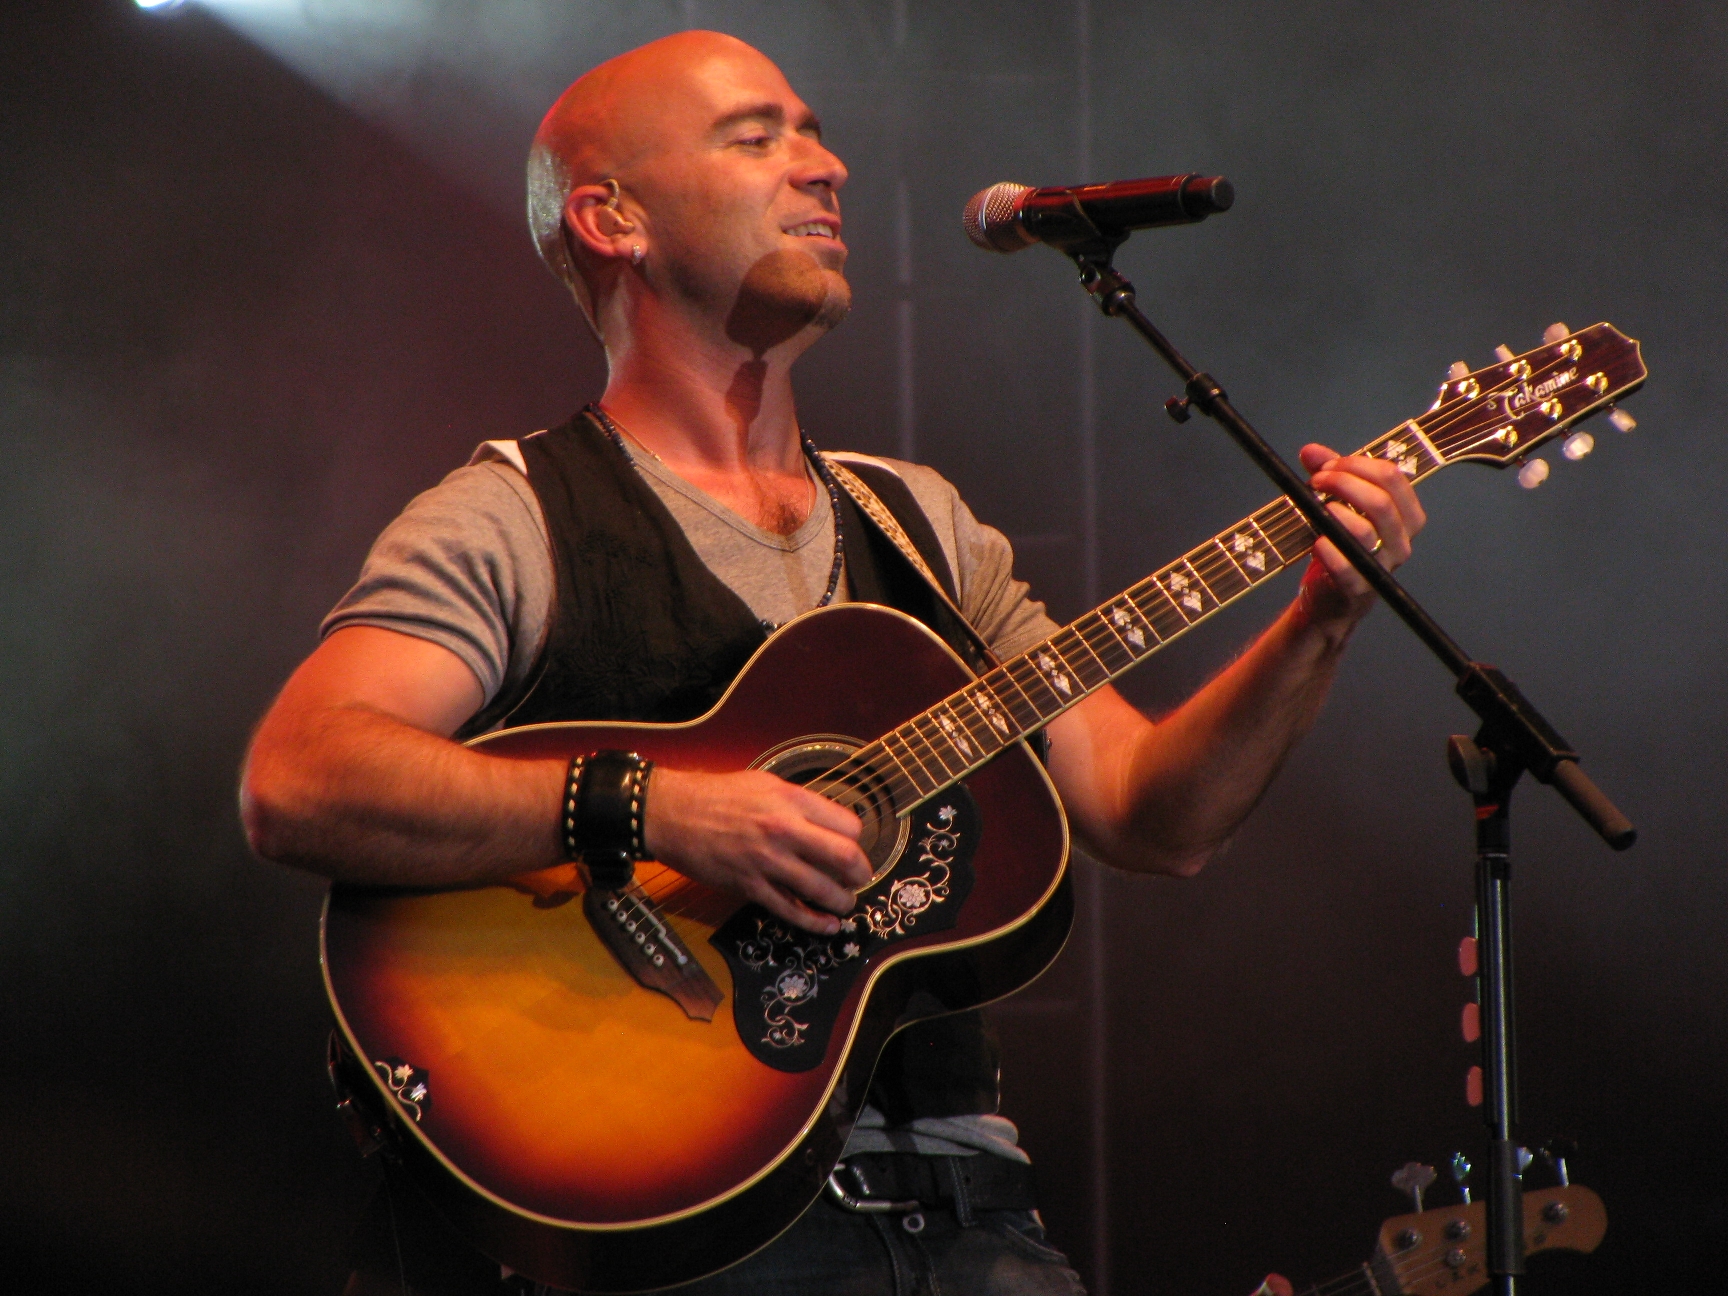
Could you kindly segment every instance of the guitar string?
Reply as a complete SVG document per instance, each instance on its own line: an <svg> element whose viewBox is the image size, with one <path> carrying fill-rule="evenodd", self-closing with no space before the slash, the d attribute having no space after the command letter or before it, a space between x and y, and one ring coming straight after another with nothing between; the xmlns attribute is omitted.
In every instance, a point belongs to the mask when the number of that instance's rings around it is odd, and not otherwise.
<svg viewBox="0 0 1728 1296"><path fill-rule="evenodd" d="M887 737L899 735L908 752L921 766L924 762L906 735L919 742L943 772L943 782L938 784L938 789L952 778L938 743L946 743L959 761L963 772L975 762L965 759L952 744L952 739L941 736L940 725L935 725L937 736L932 737L920 732L918 725L939 708L946 707L962 728L968 727L957 711L957 703L965 701L963 688L896 729L869 744L807 786L820 795L827 795L838 804L851 808L876 799L866 788L857 788L858 784L885 785L892 804L895 779L892 774L877 767L869 759L859 759L870 747L881 747L884 753L893 759L886 743ZM1429 474L1451 464L1453 452L1473 439L1481 440L1478 426L1460 435L1452 431L1461 423L1467 421L1476 422L1476 415L1510 392L1518 390L1516 383L1539 384L1543 380L1569 363L1581 367L1581 361L1571 361L1569 357L1560 356L1539 366L1533 366L1528 376L1522 379L1508 378L1496 386L1450 406L1442 404L1424 412L1436 418L1426 426L1420 416L1407 420L1369 443L1363 451L1370 450L1395 438L1400 432L1414 424L1433 449L1440 452L1441 458L1429 469ZM1250 519L1281 557L1278 572L1298 562L1312 546L1311 544L1285 561L1282 556L1287 543L1306 531L1311 538L1316 535L1307 520L1285 496L1260 509L1279 508L1279 516L1263 523L1258 520L1258 514L1250 515ZM1154 584L1156 576L1186 564L1204 578L1197 568L1201 562L1212 562L1214 575L1228 574L1235 566L1225 553L1222 564L1207 550L1217 546L1221 532L1173 563L1168 565L1124 593L1127 598L1146 617L1139 601L1152 592L1147 586ZM1086 638L1086 627L1082 624L1090 620L1102 620L1100 613L1108 604L1085 614L1060 629L1028 652L1035 652L1048 647L1066 662L1067 657L1054 642L1059 636L1070 635L1107 670L1106 680L1085 689L1082 698L1113 676ZM1038 705L1012 673L1012 666L1026 661L1026 653L984 675L984 679L999 675L1013 686L1040 719L1044 721L1044 709ZM657 899L675 889L684 879L675 873L665 885L653 891L643 890L652 899ZM1248 584L1226 600L1233 601L1277 573L1273 572L1257 579L1247 578L1238 570L1238 578L1248 579ZM1161 636L1159 642L1147 651L1133 656L1130 667L1158 650L1168 639ZM921 791L910 772L902 769L901 776L909 786L910 793L916 795ZM972 732L974 742L977 734L991 732L987 722L984 727ZM1055 697L1054 692L1034 673L1033 678L1039 678L1041 685ZM1213 612L1225 604L1214 599ZM1191 625L1211 613L1200 614ZM839 788L846 788L840 795L831 795ZM997 751L1009 743L999 743ZM1514 423L1519 416L1508 416ZM679 908L668 911L679 914ZM990 692L996 695L997 689L991 688ZM1071 663L1069 669L1078 673ZM1267 531L1268 524L1275 530Z"/></svg>

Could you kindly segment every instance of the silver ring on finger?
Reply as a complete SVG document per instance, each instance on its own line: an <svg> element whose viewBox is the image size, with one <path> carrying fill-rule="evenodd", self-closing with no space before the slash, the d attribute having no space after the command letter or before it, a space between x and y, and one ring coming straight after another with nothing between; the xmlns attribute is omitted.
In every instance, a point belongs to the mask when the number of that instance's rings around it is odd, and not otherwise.
<svg viewBox="0 0 1728 1296"><path fill-rule="evenodd" d="M1378 536L1375 545L1368 551L1370 555L1378 554L1384 546L1384 536Z"/></svg>

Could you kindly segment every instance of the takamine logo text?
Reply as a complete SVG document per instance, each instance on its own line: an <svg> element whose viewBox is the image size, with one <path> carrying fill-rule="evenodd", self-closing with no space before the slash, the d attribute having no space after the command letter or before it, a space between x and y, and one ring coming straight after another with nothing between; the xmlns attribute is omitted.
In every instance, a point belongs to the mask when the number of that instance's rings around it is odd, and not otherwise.
<svg viewBox="0 0 1728 1296"><path fill-rule="evenodd" d="M1500 394L1500 399L1507 414L1516 417L1529 407L1538 404L1560 389L1576 381L1578 370L1574 367L1553 375L1533 385L1526 380L1520 382L1515 389Z"/></svg>

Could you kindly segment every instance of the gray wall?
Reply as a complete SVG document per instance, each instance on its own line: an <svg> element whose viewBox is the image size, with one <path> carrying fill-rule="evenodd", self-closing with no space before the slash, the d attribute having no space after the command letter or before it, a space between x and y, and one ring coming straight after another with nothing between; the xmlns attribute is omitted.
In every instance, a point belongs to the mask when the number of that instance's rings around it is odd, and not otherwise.
<svg viewBox="0 0 1728 1296"><path fill-rule="evenodd" d="M687 4L590 13L571 6L400 5L394 30L325 3L317 30L235 28L196 8L164 22L117 0L7 15L0 33L0 426L5 454L0 682L1 1285L21 1290L329 1292L344 1231L374 1181L333 1119L319 1061L325 1018L314 953L319 885L249 858L232 807L244 737L387 518L484 439L544 427L599 391L599 354L529 249L513 185L535 113L571 76L614 51L692 22L737 32L783 63L854 173L845 201L858 309L802 366L801 410L821 443L925 458L1018 541L1023 574L1067 617L1262 503L1271 492L1210 427L1162 419L1172 382L1119 326L1089 318L1065 262L1041 249L999 260L971 250L956 228L963 199L996 179L1057 183L1205 168L1236 180L1237 209L1199 228L1141 234L1121 256L1147 307L1287 452L1311 437L1352 448L1426 406L1449 361L1533 345L1548 322L1610 320L1641 340L1653 375L1631 437L1601 429L1597 454L1526 494L1507 477L1460 468L1424 488L1433 519L1408 583L1472 651L1512 672L1644 829L1632 854L1611 856L1541 787L1519 794L1516 874L1525 1134L1579 1139L1575 1174L1608 1202L1609 1238L1589 1261L1550 1256L1536 1291L1615 1292L1713 1275L1724 1257L1721 784L1723 584L1717 568L1725 174L1718 163L1728 23L1714 5L1547 5ZM1383 612L1363 627L1327 714L1219 866L1189 883L1082 874L1084 924L1061 967L996 1013L1006 1041L1008 1106L1041 1168L1051 1228L1098 1291L1246 1292L1268 1268L1317 1282L1365 1258L1400 1163L1480 1150L1480 1124L1463 1102L1454 945L1470 923L1469 813L1441 765L1444 735L1470 726L1439 671ZM1128 691L1166 708L1234 653L1294 588L1254 597L1139 672Z"/></svg>

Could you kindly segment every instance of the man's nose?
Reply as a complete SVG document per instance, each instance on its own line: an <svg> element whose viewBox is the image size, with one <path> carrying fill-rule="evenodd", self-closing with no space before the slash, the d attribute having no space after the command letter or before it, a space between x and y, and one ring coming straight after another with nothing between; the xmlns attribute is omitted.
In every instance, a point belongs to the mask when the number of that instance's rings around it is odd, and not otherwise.
<svg viewBox="0 0 1728 1296"><path fill-rule="evenodd" d="M824 186L837 192L845 183L850 173L838 157L819 141L806 137L797 162L794 181L799 187Z"/></svg>

